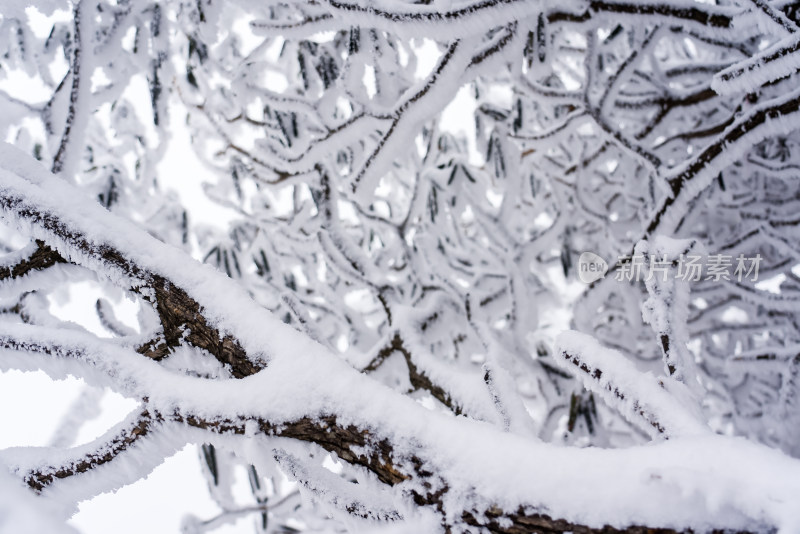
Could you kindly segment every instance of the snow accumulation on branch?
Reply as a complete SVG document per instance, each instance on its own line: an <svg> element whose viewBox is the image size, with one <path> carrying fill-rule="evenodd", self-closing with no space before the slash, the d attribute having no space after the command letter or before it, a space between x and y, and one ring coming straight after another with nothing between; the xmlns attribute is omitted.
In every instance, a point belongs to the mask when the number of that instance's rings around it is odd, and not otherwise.
<svg viewBox="0 0 800 534"><path fill-rule="evenodd" d="M786 135L796 130L795 118L800 110L800 91L795 90L740 111L739 116L720 132L712 142L705 146L703 150L684 164L663 173L669 192L651 214L641 240L646 240L660 234L669 235L683 224L693 202L721 172L730 166L732 162L746 154L753 146L772 136ZM784 74L756 83L759 85L786 75ZM618 262L613 269L620 268Z"/></svg>
<svg viewBox="0 0 800 534"><path fill-rule="evenodd" d="M566 369L575 368L581 371L579 375L587 388L598 392L606 401L615 406L636 424L642 424L644 430L652 434L653 438L662 437L668 438L684 435L701 435L709 432L708 428L691 407L682 406L681 399L670 394L670 389L680 388L680 384L671 379L644 376L628 361L621 354L605 349L590 337L576 332L567 332L560 335L557 348L563 359L557 361Z"/></svg>
<svg viewBox="0 0 800 534"><path fill-rule="evenodd" d="M561 339L562 354L586 375L585 382L632 419L643 417L648 425L673 439L657 444L625 450L566 449L500 432L482 423L438 414L375 383L252 302L229 278L197 263L71 191L73 187L51 175L36 162L11 147L2 146L0 182L4 218L68 259L120 284L141 291L158 278L165 291L183 291L198 322L247 352L241 365L242 380L210 380L176 374L133 350L83 334L30 326L3 325L2 342L5 366L42 369L58 378L74 369L91 381L143 400L143 411L96 442L66 453L6 450L2 457L34 488L63 500L90 476L94 494L143 475L161 460L141 462L137 455L165 455L183 442L288 438L314 443L345 461L362 467L387 491L439 512L445 524L479 524L499 533L537 527L555 532L599 529L606 525L623 530L635 524L674 530L700 524L733 529L769 524L789 533L800 526L800 518L790 496L800 490L800 465L776 452L742 440L713 435L669 394L670 386L638 372L620 358L576 333ZM359 509L372 511L372 503L359 501ZM76 198L74 205L65 206L59 198ZM387 517L384 504L375 506L378 514Z"/></svg>
<svg viewBox="0 0 800 534"><path fill-rule="evenodd" d="M81 377L96 405L103 387L136 401L136 410L95 440L74 446L81 408L64 420L48 446L0 449L15 479L0 473L0 492L23 512L34 505L65 519L81 501L141 480L188 443L200 446L202 470L221 516L184 521L186 534L199 534L241 515L259 516L259 534L302 524L314 532L342 531L348 525L430 532L555 533L800 532L800 320L799 119L800 8L784 1L469 0L165 1L47 0L34 9L17 0L0 7L0 134L0 250L0 369L41 370L54 379ZM101 290L88 301L103 333L56 315L57 303L80 283ZM235 467L246 467L254 502L244 507L231 496ZM120 319L114 296L127 298L139 309L134 326ZM46 97L15 90L12 77L34 80ZM197 189L220 213L188 200ZM691 257L706 266L692 278L684 271ZM191 156L171 154L186 135ZM0 532L5 514L17 513L0 501Z"/></svg>
<svg viewBox="0 0 800 534"><path fill-rule="evenodd" d="M771 136L786 134L796 129L794 118L800 109L800 91L793 91L755 106L723 132L718 138L684 166L671 172L667 180L672 194L665 198L652 217L647 227L645 238L660 232L669 233L671 228L675 228L684 216L689 203L707 187L711 180L754 145Z"/></svg>

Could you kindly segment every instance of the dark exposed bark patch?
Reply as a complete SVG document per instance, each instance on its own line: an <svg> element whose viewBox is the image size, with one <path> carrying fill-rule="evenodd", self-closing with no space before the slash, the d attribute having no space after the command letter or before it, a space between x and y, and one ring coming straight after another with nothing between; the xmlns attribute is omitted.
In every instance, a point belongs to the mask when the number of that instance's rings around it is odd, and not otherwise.
<svg viewBox="0 0 800 534"><path fill-rule="evenodd" d="M367 373L374 371L390 356L395 352L399 352L404 358L408 368L409 376L409 380L414 390L422 389L428 391L431 395L453 411L457 415L462 414L462 409L443 388L434 383L429 377L414 364L411 354L405 346L403 339L397 331L391 339L389 344L382 348L370 363L363 371Z"/></svg>
<svg viewBox="0 0 800 534"><path fill-rule="evenodd" d="M620 529L607 525L598 528L572 523L562 519L555 519L546 514L541 514L520 509L513 513L506 513L498 508L489 508L479 520L473 513L465 512L462 517L463 522L472 526L482 526L494 534L565 534L569 533L576 534L694 534L695 530L677 530L666 528L653 528L642 526L631 526ZM734 532L719 530L712 530L709 534L748 534L744 531ZM510 521L510 526L501 526L501 518Z"/></svg>
<svg viewBox="0 0 800 534"><path fill-rule="evenodd" d="M56 264L67 262L59 254L41 241L36 239L37 249L31 255L11 267L5 266L0 267L0 281L19 278L31 272L44 270Z"/></svg>
<svg viewBox="0 0 800 534"><path fill-rule="evenodd" d="M229 366L234 377L241 378L257 373L262 367L249 359L244 349L238 341L229 335L222 336L216 328L210 326L203 315L200 305L181 288L172 284L162 276L154 275L150 287L155 293L154 304L162 325L163 333L161 338L153 340L138 348L138 352L156 360L163 359L176 347L185 341L191 345L206 350L222 363Z"/></svg>

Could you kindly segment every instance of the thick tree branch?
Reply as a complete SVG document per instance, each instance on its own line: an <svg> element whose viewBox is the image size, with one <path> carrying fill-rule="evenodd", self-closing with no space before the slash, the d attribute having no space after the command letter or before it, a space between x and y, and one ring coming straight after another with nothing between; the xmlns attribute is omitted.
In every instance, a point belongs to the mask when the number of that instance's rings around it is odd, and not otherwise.
<svg viewBox="0 0 800 534"><path fill-rule="evenodd" d="M163 326L163 339L150 342L139 349L141 353L155 359L161 359L184 340L196 347L206 350L222 363L229 366L233 375L238 378L255 374L262 366L250 360L239 342L229 335L223 335L217 328L210 325L197 301L188 295L186 291L165 277L139 265L110 243L97 243L70 226L54 213L41 210L38 206L8 191L0 197L0 208L29 224L33 224L47 235L44 239L68 248L70 260L93 268L102 274L115 273L114 276L129 280L134 289L155 305ZM42 251L37 258L38 265L56 261L53 252Z"/></svg>
<svg viewBox="0 0 800 534"><path fill-rule="evenodd" d="M56 342L41 343L5 335L2 344L5 349L24 353L39 352L53 357L83 361L106 373L126 394L151 397L147 407L131 425L88 455L57 467L27 471L26 481L36 489L110 463L124 451L136 452L135 441L151 432L153 423L174 424L206 431L227 439L231 436L288 438L317 445L350 464L362 467L388 486L401 485L417 505L430 507L442 513L445 526L453 526L455 518L468 524L486 524L491 532L527 533L533 524L543 532L648 532L642 527L617 528L591 527L555 518L540 511L538 502L506 511L495 505L484 509L480 503L492 502L493 494L449 474L455 457L466 454L459 462L479 461L481 448L450 451L451 442L432 440L413 425L355 418L344 407L341 415L326 409L325 384L317 383L321 396L319 400L304 404L307 415L290 417L243 414L236 406L215 408L214 400L206 400L207 408L202 407L203 399L234 394L246 399L258 399L252 392L265 390L278 399L296 387L307 392L313 389L297 375L298 385L288 384L278 370L269 367L255 382L216 382L176 375L147 360L138 360L122 353L120 347L97 345L90 352L77 348L76 341L88 335L71 333L64 338L72 344L62 347ZM412 402L404 407L417 413L403 412L391 396L371 398L385 408L375 414L394 413L418 417L427 424L448 424L448 437L461 444L477 443L490 438L501 457L519 445L505 434L462 418L445 420ZM531 477L551 455L560 456L562 448L529 442L531 461L520 461L525 465L509 466L513 470L531 470ZM578 465L577 471L564 465L563 483L589 483L593 476ZM652 458L646 459L644 465L675 461L651 448ZM477 503L453 516L453 502ZM46 339L42 331L31 327L29 338ZM336 385L345 377L326 373L326 379ZM496 459L485 457L489 469L500 467ZM607 461L629 461L623 459L603 454ZM741 453L757 460L746 447ZM173 430L170 435L189 436ZM720 443L708 443L715 451ZM202 441L214 441L210 435Z"/></svg>

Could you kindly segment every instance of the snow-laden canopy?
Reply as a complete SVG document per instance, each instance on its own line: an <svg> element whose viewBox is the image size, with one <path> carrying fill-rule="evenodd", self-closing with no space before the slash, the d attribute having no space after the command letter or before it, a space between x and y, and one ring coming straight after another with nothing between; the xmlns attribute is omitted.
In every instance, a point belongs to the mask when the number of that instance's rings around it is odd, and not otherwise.
<svg viewBox="0 0 800 534"><path fill-rule="evenodd" d="M381 1L54 0L33 5L11 0L0 8L0 203L0 247L0 369L42 370L55 379L78 375L89 388L107 387L138 402L138 408L96 440L1 450L1 490L13 497L0 511L0 532L38 526L37 507L58 519L72 514L78 502L138 481L187 443L199 444L209 488L223 515L208 521L186 518L186 532L207 532L232 517L254 515L256 532L366 530L532 532L800 531L797 392L800 294L798 110L798 9L785 0L716 2L487 0ZM88 311L101 321L102 333L53 314L53 296L81 282L105 294ZM232 468L246 465L255 504L244 507L231 498ZM123 296L138 305L135 327L118 317ZM587 257L602 269L586 285ZM190 136L192 153L177 153L182 134ZM67 419L76 426L89 415L78 410Z"/></svg>

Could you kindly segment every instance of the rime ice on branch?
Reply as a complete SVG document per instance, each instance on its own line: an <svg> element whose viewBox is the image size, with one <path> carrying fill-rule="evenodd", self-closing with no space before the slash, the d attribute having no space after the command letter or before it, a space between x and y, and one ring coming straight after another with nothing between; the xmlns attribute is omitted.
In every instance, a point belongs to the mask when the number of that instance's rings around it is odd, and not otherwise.
<svg viewBox="0 0 800 534"><path fill-rule="evenodd" d="M312 533L401 525L412 531L672 532L707 528L791 532L800 528L795 502L800 464L771 447L798 456L799 279L798 11L792 3L760 0L711 4L690 1L398 0L251 1L51 0L33 10L14 0L0 11L0 130L12 146L0 147L0 245L7 254L0 264L0 367L80 375L92 387L107 386L139 402L137 410L95 441L75 446L73 432L58 431L51 448L1 451L0 459L38 499L69 514L79 500L138 481L184 444L195 442L211 496L224 512L216 518L186 518L185 531L200 533L250 515L261 533L301 526ZM760 257L759 281L720 276L676 279L679 255L703 250L710 257ZM102 336L54 315L50 299L78 283L92 284L105 295L92 303ZM162 161L179 126L190 131L194 157L213 178L164 176ZM163 186L191 181L227 214L224 226ZM620 262L590 286L576 282L576 261L583 251ZM635 255L660 274L645 281L615 277ZM241 466L247 474L254 502L238 503L230 489ZM79 426L99 397L89 391L65 422ZM117 317L123 294L140 308L135 327ZM37 83L40 93L17 91L20 75Z"/></svg>

